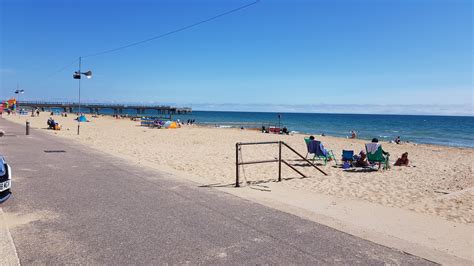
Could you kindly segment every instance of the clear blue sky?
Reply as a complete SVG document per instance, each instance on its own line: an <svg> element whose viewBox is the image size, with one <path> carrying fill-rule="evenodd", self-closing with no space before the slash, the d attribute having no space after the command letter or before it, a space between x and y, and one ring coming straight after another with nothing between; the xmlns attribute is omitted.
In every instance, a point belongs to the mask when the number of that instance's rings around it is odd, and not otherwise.
<svg viewBox="0 0 474 266"><path fill-rule="evenodd" d="M82 97L86 101L153 102L183 105L196 104L269 104L290 105L333 104L455 104L473 105L472 1L409 0L283 1L263 0L254 6L188 30L157 40L116 52L83 60L83 70L93 70L94 79L82 81ZM157 1L99 1L1 0L1 98L11 97L18 81L26 93L20 97L32 100L77 100L77 80L72 80L72 72L77 70L77 63L50 77L57 70L74 61L78 57L138 41L199 21L253 1L185 1L179 0Z"/></svg>

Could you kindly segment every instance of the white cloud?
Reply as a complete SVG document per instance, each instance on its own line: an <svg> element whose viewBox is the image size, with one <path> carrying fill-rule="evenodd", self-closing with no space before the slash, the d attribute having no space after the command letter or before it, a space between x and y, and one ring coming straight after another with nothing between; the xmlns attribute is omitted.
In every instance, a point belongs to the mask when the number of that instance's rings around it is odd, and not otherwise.
<svg viewBox="0 0 474 266"><path fill-rule="evenodd" d="M0 75L12 75L16 73L15 70L7 68L0 68Z"/></svg>
<svg viewBox="0 0 474 266"><path fill-rule="evenodd" d="M340 113L363 114L392 114L415 115L447 115L451 116L455 115L460 116L474 116L473 105L471 104L428 105L417 104L397 105L359 105L337 104L296 105L285 105L277 104L273 105L265 104L195 104L190 105L194 110L213 111L245 111L268 112L284 112L307 113Z"/></svg>

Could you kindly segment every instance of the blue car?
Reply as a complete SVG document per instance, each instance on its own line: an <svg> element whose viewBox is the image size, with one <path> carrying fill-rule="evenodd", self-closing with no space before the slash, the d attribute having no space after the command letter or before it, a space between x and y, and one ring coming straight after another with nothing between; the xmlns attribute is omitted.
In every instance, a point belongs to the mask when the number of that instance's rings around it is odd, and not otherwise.
<svg viewBox="0 0 474 266"><path fill-rule="evenodd" d="M8 165L3 157L4 156L0 156L0 203L1 203L7 200L11 195L11 190L10 192L11 184L11 169L9 165Z"/></svg>

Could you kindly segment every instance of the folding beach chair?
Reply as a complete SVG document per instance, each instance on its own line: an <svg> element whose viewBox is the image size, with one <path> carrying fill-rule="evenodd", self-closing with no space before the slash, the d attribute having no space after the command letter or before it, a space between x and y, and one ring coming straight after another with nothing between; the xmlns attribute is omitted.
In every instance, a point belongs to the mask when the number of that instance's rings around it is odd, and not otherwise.
<svg viewBox="0 0 474 266"><path fill-rule="evenodd" d="M306 158L307 158L310 152L309 151L309 144L311 143L311 139L309 138L304 138L307 149L307 151Z"/></svg>
<svg viewBox="0 0 474 266"><path fill-rule="evenodd" d="M385 155L383 154L383 150L380 143L368 143L367 145L366 143L367 160L371 163L378 163L380 168L381 163L382 165L383 163L383 169L386 170L390 168L389 163L389 154Z"/></svg>
<svg viewBox="0 0 474 266"><path fill-rule="evenodd" d="M337 165L337 161L332 151L333 150L326 150L321 142L316 140L310 141L312 140L306 141L306 138L305 141L307 144L308 153L306 154L314 154L313 159L312 157L313 162L316 159L322 160L324 161L324 165L326 165L328 160L333 159Z"/></svg>
<svg viewBox="0 0 474 266"><path fill-rule="evenodd" d="M352 162L354 159L354 151L352 150L343 150L342 153L342 161L344 162L349 161L347 162Z"/></svg>
<svg viewBox="0 0 474 266"><path fill-rule="evenodd" d="M347 169L353 166L354 156L354 151L352 150L343 150L342 153L342 162L343 160L342 167L343 169Z"/></svg>

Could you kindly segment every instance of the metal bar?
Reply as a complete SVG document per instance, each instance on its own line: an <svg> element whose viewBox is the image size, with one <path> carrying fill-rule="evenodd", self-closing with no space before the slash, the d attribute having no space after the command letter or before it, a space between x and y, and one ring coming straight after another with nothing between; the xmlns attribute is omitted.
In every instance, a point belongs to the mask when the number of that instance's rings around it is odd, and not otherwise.
<svg viewBox="0 0 474 266"><path fill-rule="evenodd" d="M280 142L278 141L271 141L267 142L251 142L243 143L239 143L239 145L250 145L265 144L277 144Z"/></svg>
<svg viewBox="0 0 474 266"><path fill-rule="evenodd" d="M243 165L254 164L265 163L276 162L280 161L277 159L273 159L275 160L270 160L258 161L242 162L238 163L240 162L237 162L238 165Z"/></svg>
<svg viewBox="0 0 474 266"><path fill-rule="evenodd" d="M257 164L263 163L278 162L278 179L279 183L282 179L281 174L281 164L282 162L303 177L306 178L307 176L302 173L289 163L282 159L282 145L286 146L289 149L297 155L302 159L322 173L327 176L325 172L315 165L310 161L295 150L284 142L282 141L271 141L267 142L251 142L243 143L239 142L235 144L236 146L236 180L235 187L240 187L239 176L239 169L240 165ZM258 145L260 144L279 144L279 157L272 160L253 161L247 162L239 162L239 152L242 145Z"/></svg>
<svg viewBox="0 0 474 266"><path fill-rule="evenodd" d="M318 170L322 173L327 176L327 174L322 170L311 162L306 158L300 154L295 150L288 145L284 142L281 143L284 145L296 154L301 158L311 165L312 166Z"/></svg>
<svg viewBox="0 0 474 266"><path fill-rule="evenodd" d="M240 187L239 180L239 143L236 143L236 180L235 187Z"/></svg>
<svg viewBox="0 0 474 266"><path fill-rule="evenodd" d="M308 176L306 176L298 170L293 166L289 164L289 163L284 160L281 161L284 163L299 174L303 177L305 178Z"/></svg>
<svg viewBox="0 0 474 266"><path fill-rule="evenodd" d="M78 104L79 114L77 118L78 122L77 129L77 135L81 134L80 133L80 125L81 107L81 74L81 57L79 57L79 73L78 86L79 84L78 93Z"/></svg>
<svg viewBox="0 0 474 266"><path fill-rule="evenodd" d="M282 146L282 142L280 140L279 143L279 157L278 161L279 163L278 168L279 166L278 173L278 181L281 182L281 166L282 158L281 154L282 148L281 150Z"/></svg>

